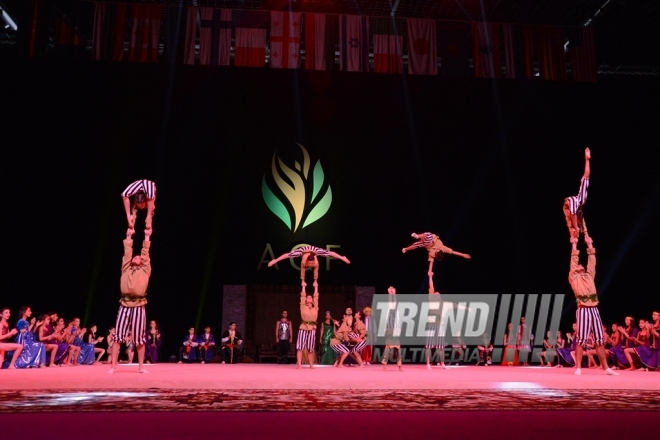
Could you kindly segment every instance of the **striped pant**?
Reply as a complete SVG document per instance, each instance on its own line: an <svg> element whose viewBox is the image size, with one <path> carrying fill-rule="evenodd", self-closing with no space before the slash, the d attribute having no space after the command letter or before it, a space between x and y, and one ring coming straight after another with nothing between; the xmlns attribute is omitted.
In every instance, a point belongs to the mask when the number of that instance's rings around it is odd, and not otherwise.
<svg viewBox="0 0 660 440"><path fill-rule="evenodd" d="M577 195L566 198L566 200L570 214L576 214L582 206L586 203L587 197L587 192L589 185L589 178L582 177L581 181L580 188Z"/></svg>
<svg viewBox="0 0 660 440"><path fill-rule="evenodd" d="M577 331L576 344L584 347L591 333L595 345L603 345L604 343L603 324L597 307L578 307L576 313Z"/></svg>
<svg viewBox="0 0 660 440"><path fill-rule="evenodd" d="M331 345L331 348L338 354L347 354L351 352L353 350L346 345L342 343L340 343L335 345Z"/></svg>
<svg viewBox="0 0 660 440"><path fill-rule="evenodd" d="M367 341L365 340L364 340L351 347L349 347L351 353L358 353L367 345ZM352 332L349 333L349 338L356 340L360 338L359 334Z"/></svg>
<svg viewBox="0 0 660 440"><path fill-rule="evenodd" d="M316 333L316 329L308 330L299 329L298 334L296 345L296 349L299 351L307 350L309 353L313 353L315 349Z"/></svg>
<svg viewBox="0 0 660 440"><path fill-rule="evenodd" d="M156 195L156 186L154 182L144 179L143 180L139 180L132 183L121 193L122 197L130 197L134 195L139 192L143 192L148 199L155 199Z"/></svg>
<svg viewBox="0 0 660 440"><path fill-rule="evenodd" d="M289 253L289 258L296 258L301 256L305 253L312 253L319 256L329 256L329 251L325 249L314 246L309 245L305 245Z"/></svg>
<svg viewBox="0 0 660 440"><path fill-rule="evenodd" d="M444 336L444 329L440 322L428 323L428 331L433 333L427 337L425 348L439 348L443 349L445 347Z"/></svg>
<svg viewBox="0 0 660 440"><path fill-rule="evenodd" d="M126 342L129 334L136 345L144 345L146 341L146 314L144 306L132 307L127 307L120 305L117 317L115 329L116 329L116 337L115 342L121 343Z"/></svg>

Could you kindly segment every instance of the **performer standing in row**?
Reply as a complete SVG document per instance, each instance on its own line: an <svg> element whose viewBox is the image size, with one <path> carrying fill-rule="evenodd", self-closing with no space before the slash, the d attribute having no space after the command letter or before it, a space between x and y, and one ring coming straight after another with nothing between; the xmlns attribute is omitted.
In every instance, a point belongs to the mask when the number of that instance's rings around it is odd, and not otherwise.
<svg viewBox="0 0 660 440"><path fill-rule="evenodd" d="M287 258L294 258L301 257L300 271L301 283L303 291L307 285L305 281L305 273L307 269L313 270L313 277L314 281L313 285L316 293L318 290L318 282L319 264L317 256L336 258L350 265L350 261L344 256L338 254L333 251L329 251L325 249L309 245L305 245L289 253L286 253L268 263L268 268Z"/></svg>
<svg viewBox="0 0 660 440"><path fill-rule="evenodd" d="M388 289L388 293L390 300L388 304L388 315L385 317L380 317L386 319L385 337L385 345L381 362L383 366L383 370L387 371L387 365L390 359L391 354L396 350L397 352L397 364L399 371L403 371L402 366L402 355L399 335L395 334L395 330L400 329L400 317L397 309L396 294L396 290L392 285Z"/></svg>
<svg viewBox="0 0 660 440"><path fill-rule="evenodd" d="M132 339L136 345L138 354L138 373L148 373L143 367L146 338L146 313L145 309L147 289L151 273L151 267L149 250L151 245L150 238L152 232L151 228L145 229L145 237L140 255L133 257L133 239L134 229L128 228L126 238L123 242L124 248L124 253L122 261L122 272L120 282L121 298L116 323L116 337L113 343L112 352L112 366L108 373L113 374L117 366L120 343L127 341L128 336L132 334Z"/></svg>
<svg viewBox="0 0 660 440"><path fill-rule="evenodd" d="M421 234L413 233L410 235L418 241L409 246L402 249L402 253L421 247L427 248L429 265L428 269L429 283L429 293L433 293L435 290L433 286L433 264L436 259L439 261L443 259L445 254L452 254L467 259L471 258L469 254L458 252L444 245L440 239L436 234L425 232Z"/></svg>
<svg viewBox="0 0 660 440"><path fill-rule="evenodd" d="M281 315L281 319L276 322L275 333L276 341L278 348L278 364L288 364L288 354L290 349L290 345L292 341L292 323L288 319L288 311L282 311Z"/></svg>
<svg viewBox="0 0 660 440"><path fill-rule="evenodd" d="M121 194L126 215L129 229L134 229L138 210L146 209L147 213L145 221L145 230L152 230L152 221L155 209L156 187L155 183L151 181L142 179L131 183Z"/></svg>
<svg viewBox="0 0 660 440"><path fill-rule="evenodd" d="M588 234L583 212L581 207L586 203L590 174L590 162L591 156L589 148L585 148L585 165L583 177L582 177L578 194L575 196L567 197L564 201L563 210L571 238L577 238L582 231L586 238Z"/></svg>
<svg viewBox="0 0 660 440"><path fill-rule="evenodd" d="M576 318L577 322L576 359L576 375L581 375L583 348L592 333L596 352L602 367L607 375L619 375L608 366L604 345L603 325L598 308L598 298L594 280L596 267L596 250L593 246L593 241L585 232L585 242L587 246L588 261L586 270L579 262L579 250L577 250L578 237L571 237L572 251L568 280L575 295L577 304Z"/></svg>

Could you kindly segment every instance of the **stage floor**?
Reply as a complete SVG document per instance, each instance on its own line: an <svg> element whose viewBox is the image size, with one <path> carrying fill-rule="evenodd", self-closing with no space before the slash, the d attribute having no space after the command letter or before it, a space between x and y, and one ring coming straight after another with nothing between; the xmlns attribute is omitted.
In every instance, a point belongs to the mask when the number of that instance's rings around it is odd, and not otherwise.
<svg viewBox="0 0 660 440"><path fill-rule="evenodd" d="M138 374L136 364L120 364L115 374L107 374L109 366L105 364L83 366L0 371L3 390L75 390L104 389L108 390L139 389L241 390L293 390L297 389L320 390L495 390L544 388L566 390L651 390L660 391L660 371L619 371L620 376L607 376L599 369L582 369L582 376L575 376L573 368L482 366L449 366L446 370L435 366L429 371L425 365L404 365L402 372L392 363L385 372L380 364L362 367L335 368L328 366L316 366L312 369L306 366L299 370L293 365L259 364L184 364L158 363L144 366L150 374Z"/></svg>

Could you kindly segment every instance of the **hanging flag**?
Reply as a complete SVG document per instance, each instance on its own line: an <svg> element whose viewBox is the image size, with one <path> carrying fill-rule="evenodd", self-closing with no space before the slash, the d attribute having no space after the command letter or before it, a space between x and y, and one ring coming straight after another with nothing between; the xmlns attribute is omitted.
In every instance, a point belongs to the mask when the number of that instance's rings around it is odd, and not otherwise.
<svg viewBox="0 0 660 440"><path fill-rule="evenodd" d="M545 80L567 80L566 68L565 39L563 28L550 26L537 26L537 38L539 69L539 76Z"/></svg>
<svg viewBox="0 0 660 440"><path fill-rule="evenodd" d="M503 24L504 47L506 66L506 77L510 79L533 79L533 28L528 25L523 25Z"/></svg>
<svg viewBox="0 0 660 440"><path fill-rule="evenodd" d="M271 18L270 47L270 66L274 68L300 68L300 57L301 13L271 11Z"/></svg>
<svg viewBox="0 0 660 440"><path fill-rule="evenodd" d="M305 51L305 68L309 70L330 70L334 68L335 53L335 49L338 39L338 33L339 21L337 15L331 15L311 13L305 13L305 39L304 43Z"/></svg>
<svg viewBox="0 0 660 440"><path fill-rule="evenodd" d="M99 61L121 61L123 54L123 48L126 14L126 4L118 3L114 3L96 2L93 23L92 50L91 59Z"/></svg>
<svg viewBox="0 0 660 440"><path fill-rule="evenodd" d="M22 20L18 23L17 36L17 42L20 54L30 57L44 56L48 43L49 24L46 21L46 13L47 7L44 0L22 0L15 5L18 9L17 17L25 17L25 25L22 24Z"/></svg>
<svg viewBox="0 0 660 440"><path fill-rule="evenodd" d="M70 3L64 3L55 9L55 17L54 54L56 58L65 59L81 59L85 57L86 41L86 37L83 33L82 24L86 15L84 9L91 4L80 2L72 2Z"/></svg>
<svg viewBox="0 0 660 440"><path fill-rule="evenodd" d="M436 35L436 25L435 20L427 19L408 19L407 22L408 35L407 33L408 55L408 74L414 74L438 75Z"/></svg>
<svg viewBox="0 0 660 440"><path fill-rule="evenodd" d="M364 16L346 15L340 15L340 69L344 71L365 72L369 72L369 26L368 17Z"/></svg>
<svg viewBox="0 0 660 440"><path fill-rule="evenodd" d="M165 8L164 30L163 43L164 47L163 54L164 61L168 64L181 63L184 57L184 49L186 34L187 15L190 9L183 6L172 6Z"/></svg>
<svg viewBox="0 0 660 440"><path fill-rule="evenodd" d="M500 38L499 36L500 24L496 23L472 22L474 76L484 78L501 78L500 48Z"/></svg>
<svg viewBox="0 0 660 440"><path fill-rule="evenodd" d="M183 45L183 64L194 65L195 61L197 38L198 8L194 7L188 7L186 12L185 29L185 33Z"/></svg>
<svg viewBox="0 0 660 440"><path fill-rule="evenodd" d="M128 58L128 62L158 62L158 55L160 31L162 16L161 6L155 5L150 5L132 4L131 29Z"/></svg>
<svg viewBox="0 0 660 440"><path fill-rule="evenodd" d="M445 76L470 76L471 73L469 63L470 47L469 37L470 29L470 23L439 22L438 27L438 51L441 61L441 73Z"/></svg>
<svg viewBox="0 0 660 440"><path fill-rule="evenodd" d="M388 18L372 18L371 23L373 34L374 68L374 72L383 73L401 73L402 69L402 38L403 19Z"/></svg>
<svg viewBox="0 0 660 440"><path fill-rule="evenodd" d="M597 64L595 55L594 30L592 27L582 27L580 28L567 28L569 57L571 66L573 80L583 82L597 82Z"/></svg>
<svg viewBox="0 0 660 440"><path fill-rule="evenodd" d="M199 65L230 65L230 59L231 33L233 25L231 9L200 8L201 21L200 38L200 46Z"/></svg>
<svg viewBox="0 0 660 440"><path fill-rule="evenodd" d="M236 12L236 28L235 47L234 66L240 66L261 67L265 67L266 39L266 33L268 18L267 12L241 10Z"/></svg>

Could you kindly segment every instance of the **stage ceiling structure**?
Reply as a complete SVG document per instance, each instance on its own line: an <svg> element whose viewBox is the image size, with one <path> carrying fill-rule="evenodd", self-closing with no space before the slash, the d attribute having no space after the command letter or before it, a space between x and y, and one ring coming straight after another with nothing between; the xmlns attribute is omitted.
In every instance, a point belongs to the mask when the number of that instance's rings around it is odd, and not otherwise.
<svg viewBox="0 0 660 440"><path fill-rule="evenodd" d="M123 0L124 3L159 4L165 7L178 5L260 10L285 10L291 7L294 11L420 18L427 18L451 21L483 21L507 23L571 26L593 26L596 31L598 73L600 77L660 76L660 34L657 30L657 22L660 15L660 2L652 0L296 0L292 1L282 0ZM0 0L3 18L0 22L0 48L15 44L17 35L11 22L18 23L16 16L20 3L26 0Z"/></svg>

